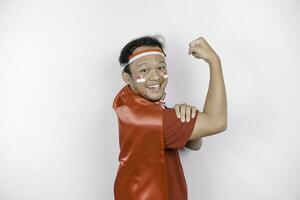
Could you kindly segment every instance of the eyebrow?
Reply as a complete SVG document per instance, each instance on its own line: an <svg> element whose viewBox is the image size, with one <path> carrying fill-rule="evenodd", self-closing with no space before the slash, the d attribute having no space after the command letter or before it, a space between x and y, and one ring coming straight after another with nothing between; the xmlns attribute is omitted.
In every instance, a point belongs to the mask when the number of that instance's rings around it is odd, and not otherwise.
<svg viewBox="0 0 300 200"><path fill-rule="evenodd" d="M165 65L165 61L164 60L160 60L159 63L164 63Z"/></svg>
<svg viewBox="0 0 300 200"><path fill-rule="evenodd" d="M143 64L148 64L148 62L141 62L137 64L139 65L137 66L145 65Z"/></svg>

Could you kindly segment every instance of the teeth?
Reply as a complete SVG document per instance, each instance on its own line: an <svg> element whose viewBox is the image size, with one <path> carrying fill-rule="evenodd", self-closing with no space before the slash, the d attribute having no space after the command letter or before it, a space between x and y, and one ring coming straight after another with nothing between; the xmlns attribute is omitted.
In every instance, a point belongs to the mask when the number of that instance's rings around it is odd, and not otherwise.
<svg viewBox="0 0 300 200"><path fill-rule="evenodd" d="M151 88L158 88L160 86L158 85L154 85L150 86L147 87Z"/></svg>

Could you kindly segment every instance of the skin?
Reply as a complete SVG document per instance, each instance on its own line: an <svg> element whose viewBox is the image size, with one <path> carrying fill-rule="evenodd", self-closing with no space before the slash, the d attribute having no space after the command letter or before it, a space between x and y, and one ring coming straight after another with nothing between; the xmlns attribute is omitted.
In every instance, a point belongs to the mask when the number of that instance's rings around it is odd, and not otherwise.
<svg viewBox="0 0 300 200"><path fill-rule="evenodd" d="M132 75L131 77L128 73L122 72L123 80L129 85L132 90L140 95L146 99L154 102L159 100L163 97L164 93L168 80L164 78L164 74L167 74L167 70L164 56L158 55L147 55L136 60L129 65ZM156 84L161 84L160 88L158 92L155 92L147 87L150 85L154 85ZM139 83L135 80L142 76L147 81ZM137 48L134 52L145 49L150 48L147 46L142 46ZM160 49L157 46L156 49Z"/></svg>
<svg viewBox="0 0 300 200"><path fill-rule="evenodd" d="M163 97L168 80L163 77L167 73L167 69L166 62L164 57L160 55L148 55L138 59L130 64L130 69L132 73L131 77L128 73L123 72L123 80L128 84L129 84L131 89L138 94L147 99L154 102L159 100ZM191 117L194 118L196 114L196 106L191 106L184 103L182 104L176 104L175 107L176 116L181 119L182 122L189 122ZM155 84L160 84L160 91L156 92L147 87L150 85L154 85ZM134 52L150 48L147 46L142 46L137 48ZM142 76L147 81L139 83L135 80ZM154 49L161 49L158 47L154 47Z"/></svg>
<svg viewBox="0 0 300 200"><path fill-rule="evenodd" d="M220 60L217 54L210 46L203 37L200 37L189 44L189 48L188 55L191 55L197 59L202 59L209 64L210 70L210 81L209 88L205 103L203 112L198 112L198 116L195 116L196 112L196 107L184 103L175 105L176 116L181 119L182 122L189 122L191 118L197 117L193 131L185 147L186 147L192 150L199 150L202 145L202 137L208 136L214 134L219 133L225 130L227 126L227 106L225 89ZM123 70L122 75L124 82L128 84L133 91L150 101L158 101L163 97L168 80L163 78L163 76L168 73L164 56L158 55L147 55L136 60L130 64L131 76ZM160 84L159 90L155 91L147 87L154 84ZM134 52L149 48L148 46L142 46L137 48ZM139 83L135 80L141 77L145 78L145 82ZM159 47L153 47L159 49Z"/></svg>
<svg viewBox="0 0 300 200"><path fill-rule="evenodd" d="M199 112L196 119L196 123L192 133L185 147L196 150L200 149L202 142L199 138L219 133L225 131L227 127L227 102L226 93L222 70L220 58L217 54L213 49L203 37L200 37L190 43L189 46L188 54L198 59L202 59L209 65L210 71L210 79L208 91L204 107L203 112Z"/></svg>

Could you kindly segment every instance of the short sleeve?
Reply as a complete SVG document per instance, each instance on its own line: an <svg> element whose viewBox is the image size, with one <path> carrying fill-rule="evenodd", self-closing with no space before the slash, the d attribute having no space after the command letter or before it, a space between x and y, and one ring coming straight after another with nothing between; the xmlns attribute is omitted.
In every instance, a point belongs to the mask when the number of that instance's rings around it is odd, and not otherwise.
<svg viewBox="0 0 300 200"><path fill-rule="evenodd" d="M165 148L176 149L182 149L186 144L189 138L193 131L198 113L200 111L196 110L196 115L193 119L192 117L189 122L181 122L180 118L177 118L176 113L174 108L167 108L163 110L163 132L165 144Z"/></svg>

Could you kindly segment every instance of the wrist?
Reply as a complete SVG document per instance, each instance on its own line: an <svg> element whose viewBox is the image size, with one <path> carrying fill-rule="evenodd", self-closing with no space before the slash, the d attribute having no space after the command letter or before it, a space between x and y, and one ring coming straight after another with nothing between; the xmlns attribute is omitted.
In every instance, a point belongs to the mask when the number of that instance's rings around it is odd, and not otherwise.
<svg viewBox="0 0 300 200"><path fill-rule="evenodd" d="M209 60L208 58L208 64L211 66L220 65L221 62L219 56L217 55L212 56Z"/></svg>

